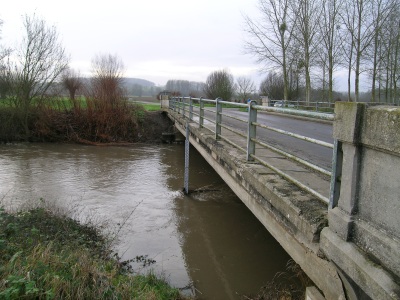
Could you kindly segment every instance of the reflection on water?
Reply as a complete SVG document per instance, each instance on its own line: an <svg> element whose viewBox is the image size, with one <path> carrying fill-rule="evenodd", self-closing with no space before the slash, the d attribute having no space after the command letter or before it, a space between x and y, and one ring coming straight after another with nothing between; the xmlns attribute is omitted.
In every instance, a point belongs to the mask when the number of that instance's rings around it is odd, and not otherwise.
<svg viewBox="0 0 400 300"><path fill-rule="evenodd" d="M198 153L192 148L190 155L190 189L201 189L201 192L186 196L181 192L183 184L184 147L180 145L139 145L132 147L95 147L76 145L42 144L20 144L16 145L0 145L0 199L5 203L15 203L42 198L60 203L68 203L72 200L80 202L87 213L124 225L120 235L121 241L116 249L125 260L144 254L157 261L151 267L156 273L164 275L176 287L192 287L199 299L239 299L241 294L253 294L278 272L284 270L289 257L271 236ZM149 270L137 265L138 270Z"/></svg>

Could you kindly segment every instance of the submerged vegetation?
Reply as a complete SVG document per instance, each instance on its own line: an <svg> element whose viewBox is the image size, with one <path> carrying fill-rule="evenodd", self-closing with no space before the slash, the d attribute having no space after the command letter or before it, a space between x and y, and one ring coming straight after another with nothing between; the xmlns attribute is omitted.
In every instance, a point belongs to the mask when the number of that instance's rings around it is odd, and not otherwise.
<svg viewBox="0 0 400 300"><path fill-rule="evenodd" d="M59 212L55 212L43 207L37 207L29 210L9 213L0 207L0 299L185 299L180 293L178 289L172 288L165 282L153 274L143 275L132 275L128 262L121 262L117 255L113 254L110 241L114 238L103 234L93 223L83 224Z"/></svg>

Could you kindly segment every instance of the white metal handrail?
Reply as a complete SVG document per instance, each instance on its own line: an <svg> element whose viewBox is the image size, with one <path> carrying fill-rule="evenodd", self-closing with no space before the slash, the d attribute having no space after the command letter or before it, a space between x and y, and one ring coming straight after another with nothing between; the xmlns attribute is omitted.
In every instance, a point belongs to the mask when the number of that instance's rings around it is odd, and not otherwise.
<svg viewBox="0 0 400 300"><path fill-rule="evenodd" d="M224 101L219 98L213 100L209 99L186 97L174 97L170 99L170 109L182 115L194 123L193 114L199 118L198 123L200 128L204 127L204 119L215 125L215 130L211 130L215 135L215 139L221 139L238 149L246 153L247 160L251 162L255 160L271 169L284 178L295 184L302 189L309 192L326 203L330 200L299 181L288 174L271 165L261 158L256 156L255 145L256 144L275 152L318 172L331 177L331 172L320 167L297 156L272 146L256 138L256 128L258 127L322 146L331 148L335 145L326 142L262 124L257 122L257 111L271 112L332 121L334 120L334 114L320 113L275 107L268 107L257 105L255 101L250 101L246 104ZM247 120L228 114L222 112L224 105L231 107L246 108L248 112L248 118ZM247 139L247 149L245 149L226 137L222 135L222 128L234 133L239 136ZM222 116L246 123L248 128L247 133L222 123ZM213 120L204 116L205 111L215 114L215 119ZM205 108L205 103L210 103L214 104L214 110ZM193 111L194 107L199 110L199 113ZM194 103L199 103L199 105L194 105Z"/></svg>

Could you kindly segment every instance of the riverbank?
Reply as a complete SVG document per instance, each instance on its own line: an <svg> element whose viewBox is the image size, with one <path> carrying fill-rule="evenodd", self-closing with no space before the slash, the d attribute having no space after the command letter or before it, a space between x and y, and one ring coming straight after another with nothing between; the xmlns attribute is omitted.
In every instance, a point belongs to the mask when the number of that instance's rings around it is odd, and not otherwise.
<svg viewBox="0 0 400 300"><path fill-rule="evenodd" d="M93 223L82 224L64 214L40 206L35 208L10 214L0 207L0 299L149 299L188 299L181 295L178 289L172 288L164 281L151 274L146 276L140 275L132 275L132 271L128 262L122 262L110 248L115 236L111 235L105 236ZM144 264L152 262L143 257L135 258Z"/></svg>
<svg viewBox="0 0 400 300"><path fill-rule="evenodd" d="M150 111L143 105L121 101L115 103L111 106L85 100L73 103L55 100L49 104L31 107L26 114L20 109L10 105L0 105L0 143L25 141L34 142L63 142L98 145L102 144L125 144L142 142L159 143L162 139L162 133L171 130L171 122L163 113L152 106Z"/></svg>

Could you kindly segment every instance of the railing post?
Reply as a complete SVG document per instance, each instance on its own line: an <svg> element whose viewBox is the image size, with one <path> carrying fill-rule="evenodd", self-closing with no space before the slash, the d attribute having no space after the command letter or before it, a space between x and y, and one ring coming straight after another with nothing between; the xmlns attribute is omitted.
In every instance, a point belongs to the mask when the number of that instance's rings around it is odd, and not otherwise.
<svg viewBox="0 0 400 300"><path fill-rule="evenodd" d="M316 102L316 112L318 112L318 108L319 108L318 104L319 104L317 100Z"/></svg>
<svg viewBox="0 0 400 300"><path fill-rule="evenodd" d="M216 100L216 121L215 138L216 140L220 139L221 131L221 127L222 117L221 112L222 114L222 105L220 102L221 98L217 97Z"/></svg>
<svg viewBox="0 0 400 300"><path fill-rule="evenodd" d="M199 122L199 128L203 128L204 126L204 102L202 97L200 97L200 105Z"/></svg>
<svg viewBox="0 0 400 300"><path fill-rule="evenodd" d="M248 122L247 143L247 161L254 161L254 159L251 155L255 155L255 143L253 139L257 138L256 137L256 125L253 124L257 122L257 110L253 108L253 104L257 104L256 101L252 100L248 102Z"/></svg>
<svg viewBox="0 0 400 300"><path fill-rule="evenodd" d="M183 114L183 118L186 118L186 108L185 97L182 97L182 102Z"/></svg>
<svg viewBox="0 0 400 300"><path fill-rule="evenodd" d="M329 209L332 209L337 206L339 197L340 195L340 189L342 172L343 154L341 144L341 142L336 139L334 141L334 145L332 161L332 172L330 186L330 188Z"/></svg>
<svg viewBox="0 0 400 300"><path fill-rule="evenodd" d="M193 102L192 97L189 96L189 117L190 121L193 121Z"/></svg>
<svg viewBox="0 0 400 300"><path fill-rule="evenodd" d="M181 110L180 97L177 97L177 102L178 114L182 113L181 112Z"/></svg>

